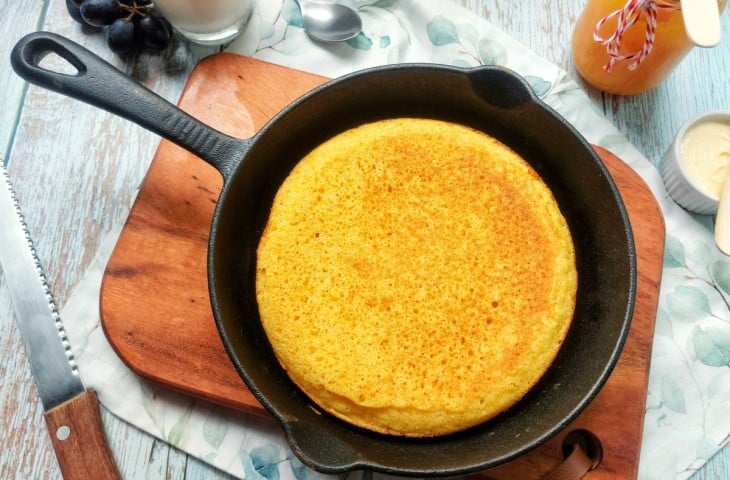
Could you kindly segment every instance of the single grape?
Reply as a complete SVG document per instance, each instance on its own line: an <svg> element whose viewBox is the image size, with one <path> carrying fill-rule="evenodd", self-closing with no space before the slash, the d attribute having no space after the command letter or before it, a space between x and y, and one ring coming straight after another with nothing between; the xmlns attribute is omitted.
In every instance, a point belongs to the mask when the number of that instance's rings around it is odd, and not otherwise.
<svg viewBox="0 0 730 480"><path fill-rule="evenodd" d="M162 15L158 9L151 9L149 14L157 19L158 23L166 30L168 35L172 37L174 30L172 25L167 18Z"/></svg>
<svg viewBox="0 0 730 480"><path fill-rule="evenodd" d="M86 22L81 15L80 10L80 6L81 2L77 0L66 0L66 4L67 10L72 19L81 24L86 24Z"/></svg>
<svg viewBox="0 0 730 480"><path fill-rule="evenodd" d="M126 13L124 9L120 8L118 0L85 0L81 3L80 10L80 14L87 23L94 26L101 27L111 24L121 17Z"/></svg>
<svg viewBox="0 0 730 480"><path fill-rule="evenodd" d="M151 0L66 0L67 9L71 17L76 21L86 26L103 28L108 46L115 53L122 55L143 47L161 51L169 47L173 34L173 28L169 21L159 12Z"/></svg>
<svg viewBox="0 0 730 480"><path fill-rule="evenodd" d="M125 18L119 18L106 28L106 40L109 47L115 54L122 55L128 53L135 49L138 45L135 36L135 24Z"/></svg>
<svg viewBox="0 0 730 480"><path fill-rule="evenodd" d="M164 50L169 44L172 34L172 27L167 20L159 14L151 13L137 21L137 28L142 36L145 46L155 50Z"/></svg>

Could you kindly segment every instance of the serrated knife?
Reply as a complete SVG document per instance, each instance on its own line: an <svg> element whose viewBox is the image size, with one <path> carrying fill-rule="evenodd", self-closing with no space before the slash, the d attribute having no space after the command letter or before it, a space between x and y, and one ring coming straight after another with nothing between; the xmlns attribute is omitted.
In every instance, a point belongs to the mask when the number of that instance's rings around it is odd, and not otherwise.
<svg viewBox="0 0 730 480"><path fill-rule="evenodd" d="M64 480L85 479L120 479L119 474L106 440L96 394L86 389L81 379L59 314L44 274L4 166L0 165L0 263L15 311L17 327L23 341L43 408L46 422Z"/></svg>

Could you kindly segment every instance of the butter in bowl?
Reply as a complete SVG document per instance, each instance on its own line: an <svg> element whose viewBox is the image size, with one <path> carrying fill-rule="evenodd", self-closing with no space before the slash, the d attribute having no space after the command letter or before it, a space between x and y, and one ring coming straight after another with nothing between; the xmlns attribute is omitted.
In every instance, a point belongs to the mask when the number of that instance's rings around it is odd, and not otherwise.
<svg viewBox="0 0 730 480"><path fill-rule="evenodd" d="M661 167L661 174L670 195L680 206L694 213L706 215L713 215L717 213L724 181L730 171L730 111L712 111L698 116L685 123L679 130L672 144L665 154Z"/></svg>

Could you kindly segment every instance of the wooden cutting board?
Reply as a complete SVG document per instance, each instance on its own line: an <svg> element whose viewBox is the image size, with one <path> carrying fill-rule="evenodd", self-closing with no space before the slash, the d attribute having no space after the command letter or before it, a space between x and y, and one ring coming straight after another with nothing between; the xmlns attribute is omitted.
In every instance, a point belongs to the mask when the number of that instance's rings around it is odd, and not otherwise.
<svg viewBox="0 0 730 480"><path fill-rule="evenodd" d="M267 415L249 391L230 362L215 327L208 296L206 267L208 234L215 204L223 182L218 172L198 158L164 139L160 144L138 196L108 264L101 289L100 309L103 329L119 357L137 374L177 390L237 409ZM664 223L658 206L642 179L619 159L607 151L596 147L615 179L628 208L638 252L638 294L632 328L618 365L600 394L573 424L541 447L512 462L479 474L482 479L538 479L562 461L561 445L566 435L576 429L588 430L598 437L603 447L603 462L585 477L589 479L635 479L637 474L651 349L663 257ZM299 96L327 79L237 55L222 53L204 59L194 69L178 104L185 111L226 133L243 138L251 137L271 116Z"/></svg>

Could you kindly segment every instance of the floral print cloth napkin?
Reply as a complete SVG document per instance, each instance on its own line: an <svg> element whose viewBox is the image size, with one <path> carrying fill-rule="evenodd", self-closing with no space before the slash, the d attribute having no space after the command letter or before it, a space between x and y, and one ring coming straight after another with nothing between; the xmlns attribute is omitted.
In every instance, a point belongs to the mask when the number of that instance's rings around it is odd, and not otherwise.
<svg viewBox="0 0 730 480"><path fill-rule="evenodd" d="M687 478L727 442L730 431L730 283L730 262L715 249L711 231L671 201L655 168L603 117L595 111L588 97L566 73L474 14L446 0L343 0L361 13L365 30L351 41L338 44L316 44L302 31L300 14L294 0L258 1L246 30L227 50L333 78L366 67L403 62L432 62L463 66L494 64L507 66L525 77L538 95L566 118L591 142L607 148L622 158L643 177L659 201L667 222L666 252L654 343L639 476L641 480ZM221 469L241 478L274 480L326 477L306 468L291 454L277 424L164 390L133 375L115 355L99 327L98 301L102 273L122 226L118 227L108 235L94 262L61 312L86 384L97 391L104 406L124 420ZM350 476L369 475L359 471Z"/></svg>

